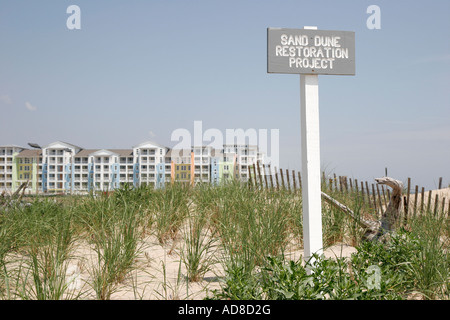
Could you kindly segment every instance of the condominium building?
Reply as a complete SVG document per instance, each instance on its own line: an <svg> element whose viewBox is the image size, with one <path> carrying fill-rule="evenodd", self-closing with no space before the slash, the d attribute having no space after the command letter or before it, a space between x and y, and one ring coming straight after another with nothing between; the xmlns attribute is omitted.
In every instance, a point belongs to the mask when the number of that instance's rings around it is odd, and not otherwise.
<svg viewBox="0 0 450 320"><path fill-rule="evenodd" d="M248 167L263 159L256 146L242 145L224 145L222 149L215 149L209 146L193 146L187 150L180 150L172 149L151 141L147 141L134 146L129 149L86 149L73 144L61 141L48 144L40 149L29 149L14 145L0 146L0 191L14 192L23 182L29 182L27 193L43 192L48 193L82 193L94 191L105 191L117 189L127 184L132 186L149 185L160 189L167 183L178 181L189 183L193 185L201 182L218 184L232 178L244 181L248 180Z"/></svg>

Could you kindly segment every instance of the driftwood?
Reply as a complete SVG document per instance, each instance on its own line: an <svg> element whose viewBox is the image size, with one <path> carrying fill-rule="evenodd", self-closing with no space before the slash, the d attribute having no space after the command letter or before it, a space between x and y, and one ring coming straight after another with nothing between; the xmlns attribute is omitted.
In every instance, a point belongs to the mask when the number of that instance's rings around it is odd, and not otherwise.
<svg viewBox="0 0 450 320"><path fill-rule="evenodd" d="M389 232L393 231L398 221L400 214L400 210L402 195L403 184L401 181L388 177L384 177L375 179L378 184L383 184L388 186L392 188L392 192L389 203L385 211L382 215L381 222L381 227L383 232Z"/></svg>
<svg viewBox="0 0 450 320"><path fill-rule="evenodd" d="M22 183L19 187L14 193L9 196L8 197L4 191L3 191L0 198L0 205L5 206L7 206L15 202L20 202L28 185L29 181L28 179L26 182ZM17 201L15 198L18 196Z"/></svg>
<svg viewBox="0 0 450 320"><path fill-rule="evenodd" d="M379 233L380 226L380 222L367 220L361 217L357 217L351 209L344 205L339 202L335 199L323 192L322 193L322 198L348 215L358 223L365 231L363 238L367 240L371 240L377 237Z"/></svg>
<svg viewBox="0 0 450 320"><path fill-rule="evenodd" d="M353 219L358 222L361 227L366 230L363 238L367 240L375 240L384 234L393 231L398 221L400 214L401 197L403 185L402 182L389 177L376 178L377 183L386 185L392 188L393 190L388 206L383 214L380 221L373 221L367 220L361 217L357 217L351 209L337 201L337 200L322 192L322 198L348 215Z"/></svg>

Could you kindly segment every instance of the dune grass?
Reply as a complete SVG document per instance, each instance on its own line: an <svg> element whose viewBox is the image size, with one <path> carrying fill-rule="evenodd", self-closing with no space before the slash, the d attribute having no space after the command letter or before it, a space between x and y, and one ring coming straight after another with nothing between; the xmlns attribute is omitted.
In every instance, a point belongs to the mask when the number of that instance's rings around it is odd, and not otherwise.
<svg viewBox="0 0 450 320"><path fill-rule="evenodd" d="M180 258L177 284L185 280L187 285L202 281L206 274L221 267L225 281L220 289L208 296L213 299L404 299L416 295L426 299L449 299L450 260L448 252L449 242L449 221L447 216L425 211L410 219L405 229L400 229L388 244L362 241L363 232L358 223L337 209L322 202L323 242L325 247L338 243L346 243L358 248L351 258L337 258L333 260L317 257L316 273L308 274L302 261L291 261L286 255L291 248L300 249L302 245L302 200L300 191L254 189L238 181L231 181L220 185L200 184L194 187L184 184L168 184L163 190L147 186L135 188L127 186L112 193L84 196L71 196L56 199L36 198L26 205L16 204L0 212L0 299L110 299L128 281L134 283L135 296L143 298L137 291L137 271L141 268L137 262L145 250L144 243L149 236L154 236L161 246L172 246L176 250L169 250ZM88 265L89 277L78 291L72 291L67 275L68 267L76 257L75 247L82 240L95 253ZM335 192L332 196L353 210L357 217L375 220L377 215L363 202L358 194ZM369 271L378 266L381 273L381 288L374 290L368 288ZM171 288L165 279L162 288ZM170 295L159 292L159 297L165 298Z"/></svg>

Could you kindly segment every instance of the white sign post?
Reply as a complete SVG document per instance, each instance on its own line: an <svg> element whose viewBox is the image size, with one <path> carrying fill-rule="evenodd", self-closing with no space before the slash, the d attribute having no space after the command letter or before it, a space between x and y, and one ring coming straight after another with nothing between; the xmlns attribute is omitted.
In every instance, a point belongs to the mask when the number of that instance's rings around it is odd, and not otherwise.
<svg viewBox="0 0 450 320"><path fill-rule="evenodd" d="M314 253L321 255L323 251L322 230L321 187L320 164L319 109L318 74L329 74L354 75L354 32L317 30L317 27L304 27L304 29L268 29L268 73L287 73L300 74L301 118L302 175L303 226L304 248L304 257L306 261L310 259Z"/></svg>

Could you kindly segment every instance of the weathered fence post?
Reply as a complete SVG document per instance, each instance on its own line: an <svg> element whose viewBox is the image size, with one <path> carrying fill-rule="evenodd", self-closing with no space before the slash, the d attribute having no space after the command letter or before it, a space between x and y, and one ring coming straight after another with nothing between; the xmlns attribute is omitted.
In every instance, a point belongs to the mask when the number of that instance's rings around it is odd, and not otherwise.
<svg viewBox="0 0 450 320"><path fill-rule="evenodd" d="M289 172L287 168L286 170L287 184L289 192L291 191L290 184Z"/></svg>
<svg viewBox="0 0 450 320"><path fill-rule="evenodd" d="M415 185L415 193L414 206L414 210L413 217L415 217L417 213L417 209L418 193L418 185Z"/></svg>
<svg viewBox="0 0 450 320"><path fill-rule="evenodd" d="M251 171L250 166L246 167L248 168L248 174L249 188L251 188L253 184L251 178Z"/></svg>
<svg viewBox="0 0 450 320"><path fill-rule="evenodd" d="M438 196L440 195L436 194L435 198L434 211L434 215L435 217L437 213L438 201Z"/></svg>
<svg viewBox="0 0 450 320"><path fill-rule="evenodd" d="M378 215L378 210L376 202L376 196L374 184L372 184L372 188L373 202L376 215L377 217ZM381 213L381 207L380 209L380 215Z"/></svg>
<svg viewBox="0 0 450 320"><path fill-rule="evenodd" d="M407 188L407 193L406 197L407 205L405 208L405 214L408 215L409 202L410 198L410 190L411 182L411 178L408 177Z"/></svg>
<svg viewBox="0 0 450 320"><path fill-rule="evenodd" d="M282 188L285 189L285 186L283 172L281 168L280 167L280 172L282 183Z"/></svg>
<svg viewBox="0 0 450 320"><path fill-rule="evenodd" d="M267 190L269 189L268 186L267 176L266 171L265 165L263 162L263 170L265 185Z"/></svg>
<svg viewBox="0 0 450 320"><path fill-rule="evenodd" d="M300 190L302 187L302 183L300 170L298 173L299 185Z"/></svg>
<svg viewBox="0 0 450 320"><path fill-rule="evenodd" d="M271 188L273 191L274 187L272 173L271 169L271 165L269 164L268 166L270 174L270 180Z"/></svg>
<svg viewBox="0 0 450 320"><path fill-rule="evenodd" d="M424 187L422 187L421 192L421 205L420 209L421 213L423 213L424 205L424 189L425 191Z"/></svg>
<svg viewBox="0 0 450 320"><path fill-rule="evenodd" d="M277 185L276 190L277 188L277 192L280 188L278 176L278 172L276 166L275 168L275 176Z"/></svg>
<svg viewBox="0 0 450 320"><path fill-rule="evenodd" d="M380 215L382 215L383 209L382 201L380 193L379 186L380 185L376 184L376 188L378 197L378 202L380 210Z"/></svg>
<svg viewBox="0 0 450 320"><path fill-rule="evenodd" d="M254 180L255 184L255 188L258 188L257 178L256 171L256 167L255 169L256 163L254 163L253 166Z"/></svg>
<svg viewBox="0 0 450 320"><path fill-rule="evenodd" d="M261 173L260 169L259 160L257 162L258 178L259 177L260 188L263 189L263 185Z"/></svg>
<svg viewBox="0 0 450 320"><path fill-rule="evenodd" d="M292 170L293 182L294 193L295 193L297 188L296 187L296 181L295 174L295 170Z"/></svg>
<svg viewBox="0 0 450 320"><path fill-rule="evenodd" d="M429 213L431 209L431 204L432 192L430 189L428 199L427 209L427 213Z"/></svg>

